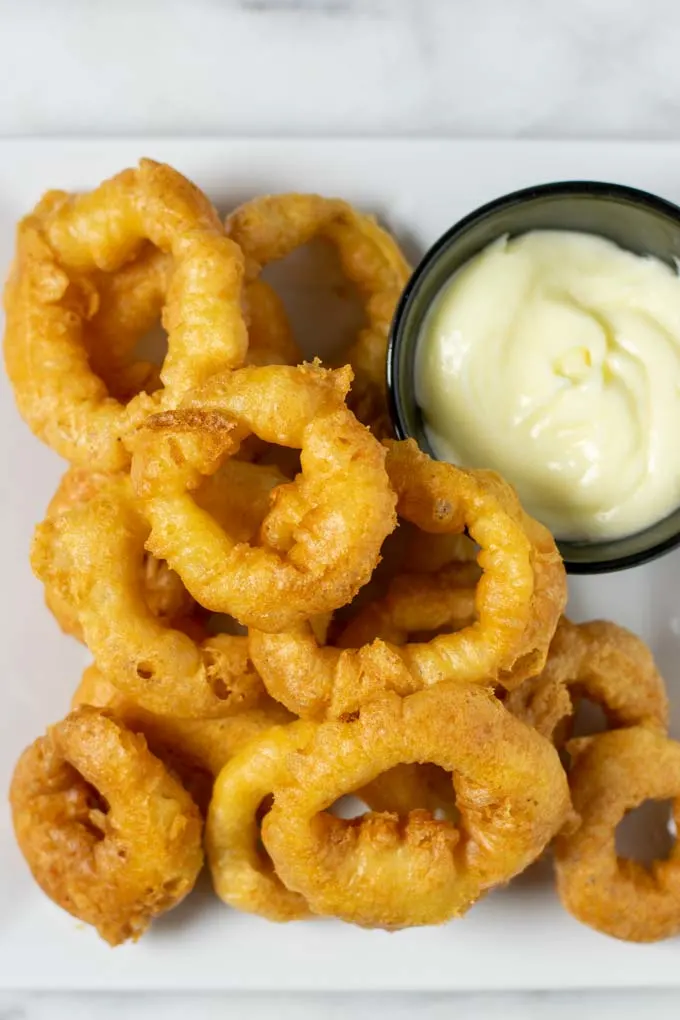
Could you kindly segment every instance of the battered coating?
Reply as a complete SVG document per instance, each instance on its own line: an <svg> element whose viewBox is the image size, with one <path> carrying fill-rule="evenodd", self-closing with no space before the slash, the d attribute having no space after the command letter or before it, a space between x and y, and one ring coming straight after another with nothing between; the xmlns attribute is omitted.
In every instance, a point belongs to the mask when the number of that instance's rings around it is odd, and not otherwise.
<svg viewBox="0 0 680 1020"><path fill-rule="evenodd" d="M284 727L276 727L249 744L225 765L216 781L206 827L206 852L217 895L230 906L277 921L297 920L309 916L310 912L304 898L286 888L276 873L270 860L261 848L258 810L264 799L280 786L287 777L288 761L291 754L308 743L314 731L313 724L299 721Z"/></svg>
<svg viewBox="0 0 680 1020"><path fill-rule="evenodd" d="M601 706L611 729L641 725L665 731L668 719L668 701L663 679L660 675L651 652L640 638L616 624L602 620L576 624L563 617L559 624L549 650L547 662L541 674L527 680L518 688L507 695L504 702L508 709L554 742L562 743L579 698L584 697Z"/></svg>
<svg viewBox="0 0 680 1020"><path fill-rule="evenodd" d="M129 729L144 736L150 749L182 782L202 811L206 813L212 795L213 781L225 764L249 742L274 726L291 722L293 718L284 707L265 695L252 707L230 716L212 719L188 719L151 713L127 697L94 666L90 666L84 672L71 704L72 708L88 705L107 709Z"/></svg>
<svg viewBox="0 0 680 1020"><path fill-rule="evenodd" d="M467 472L448 464L432 462L412 441L387 443L387 472L397 495L397 513L425 532L460 535L466 528L480 548L478 562L483 574L477 582L474 564L464 566L465 587L470 588L470 576L476 580L474 592L458 590L457 578L444 574L435 603L424 599L416 611L412 604L409 613L436 629L447 621L451 629L429 640L398 644L404 628L382 634L376 637L374 625L362 633L359 624L342 643L356 644L370 633L369 642L355 648L320 647L309 622L274 634L252 627L249 636L251 656L270 693L297 714L307 717L342 716L388 690L404 695L448 681L488 684L494 682L511 689L543 668L551 639L566 602L566 574L551 534L523 512L512 489L498 477L485 472ZM422 583L431 590L437 581L425 578ZM403 580L404 594L415 581Z"/></svg>
<svg viewBox="0 0 680 1020"><path fill-rule="evenodd" d="M362 707L351 720L319 723L309 744L287 759L290 779L274 790L274 805L262 822L263 841L285 886L300 893L315 913L335 916L362 926L393 929L442 922L462 914L489 888L508 881L538 855L571 813L566 779L553 746L509 714L489 691L472 685L449 684L402 699L389 694ZM349 822L335 817L324 810L342 796L365 785L386 769L408 762L432 762L453 774L459 823L435 820L427 811L413 811L406 819L394 814L370 814Z"/></svg>
<svg viewBox="0 0 680 1020"><path fill-rule="evenodd" d="M155 617L147 605L140 566L143 561L149 529L138 509L127 476L117 476L89 502L55 518L49 518L37 528L32 550L33 570L76 609L85 639L101 671L125 693L151 712L188 718L223 717L255 704L264 692L262 681L249 660L246 638L225 634L210 636L200 625L190 634Z"/></svg>
<svg viewBox="0 0 680 1020"><path fill-rule="evenodd" d="M385 469L385 451L343 403L351 377L349 368L333 372L316 365L249 367L216 377L187 397L178 411L149 418L135 441L133 480L152 531L146 548L172 565L196 599L211 611L227 613L243 624L273 631L346 604L370 578L384 539L395 527L394 497ZM265 441L301 450L301 472L293 482L276 488L256 545L242 542L193 501L190 491L228 459L251 432Z"/></svg>
<svg viewBox="0 0 680 1020"><path fill-rule="evenodd" d="M176 573L165 564L148 553L144 553L140 565L145 602L153 615L166 622L187 619L195 610L195 603ZM46 517L53 518L75 507L85 505L108 485L115 473L91 471L87 468L70 467L64 474L57 489L48 506ZM63 632L84 643L84 639L76 607L70 599L60 594L56 587L45 583L45 603L55 618Z"/></svg>
<svg viewBox="0 0 680 1020"><path fill-rule="evenodd" d="M20 412L35 434L69 461L99 469L116 470L128 465L130 456L124 442L149 413L177 405L183 393L219 370L243 364L249 340L241 309L244 262L240 247L226 237L215 210L202 192L170 167L143 159L137 169L125 170L90 193L72 196L62 192L48 192L33 212L18 225L15 263L5 292L6 328L4 345L5 361ZM152 395L139 391L124 404L109 392L106 381L91 368L88 355L98 338L84 339L101 305L97 283L100 272L115 273L148 250L148 242L172 257L173 266L163 309L163 323L168 335L168 351L159 374L163 387ZM155 315L159 286L154 286L150 298Z"/></svg>
<svg viewBox="0 0 680 1020"><path fill-rule="evenodd" d="M36 881L50 898L77 918L96 927L101 937L112 945L141 937L153 918L177 905L192 890L203 863L201 816L191 797L147 748L146 741L100 710L84 707L73 712L25 751L16 766L9 795L17 841Z"/></svg>
<svg viewBox="0 0 680 1020"><path fill-rule="evenodd" d="M646 800L672 800L675 826L680 826L680 744L651 729L643 727L632 727L571 741L568 746L573 763L569 778L574 807L582 821L576 831L558 836L554 846L557 888L564 907L584 924L619 939L638 942L651 942L680 934L680 849L677 838L669 859L654 861L649 868L633 860L617 857L615 843L616 827L626 814Z"/></svg>
<svg viewBox="0 0 680 1020"><path fill-rule="evenodd" d="M282 194L260 197L246 203L231 214L226 221L226 231L241 247L246 257L248 276L259 273L262 267L285 256L317 236L329 240L337 249L343 270L349 280L356 285L365 308L367 323L346 355L355 375L350 404L358 418L378 435L391 435L392 431L386 406L385 371L388 334L398 299L410 276L410 268L393 237L371 217L360 213L346 202L311 194Z"/></svg>

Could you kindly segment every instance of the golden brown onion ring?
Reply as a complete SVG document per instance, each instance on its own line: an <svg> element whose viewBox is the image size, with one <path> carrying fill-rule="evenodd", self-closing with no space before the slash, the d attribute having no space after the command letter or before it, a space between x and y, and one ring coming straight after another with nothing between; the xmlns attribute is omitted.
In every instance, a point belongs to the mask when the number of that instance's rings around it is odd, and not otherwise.
<svg viewBox="0 0 680 1020"><path fill-rule="evenodd" d="M262 822L263 841L285 886L301 894L315 913L335 916L363 926L392 929L443 922L464 913L487 889L510 880L538 856L571 812L567 783L555 749L539 735L512 717L489 691L472 685L448 684L401 699L391 693L366 705L350 720L319 723L309 743L286 759L289 778L274 790L274 805ZM414 811L405 819L395 815L369 815L348 822L324 810L342 796L370 782L381 772L404 762L433 762L454 775L459 824L435 820L427 811Z"/></svg>
<svg viewBox="0 0 680 1020"><path fill-rule="evenodd" d="M657 941L680 933L680 851L677 837L670 858L655 861L648 867L636 861L618 857L615 844L616 827L626 814L646 800L672 800L675 825L680 827L680 744L647 727L630 727L572 741L568 745L573 764L569 779L575 809L582 821L575 831L561 834L554 843L557 888L564 907L580 921L599 931L624 940L639 942Z"/></svg>
<svg viewBox="0 0 680 1020"><path fill-rule="evenodd" d="M550 641L566 601L566 574L550 532L524 514L512 488L489 472L469 472L431 459L410 442L388 444L387 470L398 497L398 513L423 530L438 534L460 534L465 527L480 547L479 564L483 572L474 592L474 620L460 630L400 646L380 639L352 650L319 646L309 624L303 623L280 634L265 634L253 627L249 634L251 656L270 693L297 714L306 717L339 716L353 711L370 698L388 689L403 695L450 680L516 687L527 677L543 669ZM456 594L456 605L464 610L471 608ZM437 583L424 577L422 584Z"/></svg>
<svg viewBox="0 0 680 1020"><path fill-rule="evenodd" d="M212 719L187 719L150 713L129 699L94 666L90 666L84 672L77 690L73 697L71 707L76 708L83 704L108 709L131 731L143 734L152 752L173 772L177 774L200 808L206 811L212 794L213 781L227 761L251 740L273 726L286 724L294 719L286 709L265 695L254 706L234 715Z"/></svg>
<svg viewBox="0 0 680 1020"><path fill-rule="evenodd" d="M261 847L258 811L262 803L287 778L287 763L291 753L308 743L314 731L314 724L298 721L287 726L276 727L249 744L226 764L216 781L207 819L205 839L207 857L217 895L230 906L277 921L291 921L309 916L310 912L303 898L283 885Z"/></svg>
<svg viewBox="0 0 680 1020"><path fill-rule="evenodd" d="M436 534L457 534L464 530L481 547L477 559L483 573L476 590L476 623L458 633L437 638L425 645L414 645L408 661L424 685L453 676L474 681L486 675L510 689L544 668L548 647L566 602L567 593L565 569L554 541L548 530L524 512L512 487L490 471L468 471L433 460L419 450L413 440L388 443L387 471L398 496L398 514L425 532Z"/></svg>
<svg viewBox="0 0 680 1020"><path fill-rule="evenodd" d="M88 349L89 363L94 372L104 380L111 395L124 402L143 389L152 392L161 386L158 366L145 361L139 361L135 353L138 342L159 325L173 269L173 257L149 245L132 261L114 273L97 271L92 278L99 297L98 309L84 336ZM247 364L299 364L301 355L295 342L284 306L272 288L263 280L255 279L246 286L245 316L248 334Z"/></svg>
<svg viewBox="0 0 680 1020"><path fill-rule="evenodd" d="M377 224L375 218L360 213L346 202L310 194L282 194L257 198L236 209L226 220L227 233L244 249L250 278L259 273L262 267L286 256L315 237L325 238L336 246L344 273L356 286L366 311L367 323L348 353L355 376L350 405L360 419L380 434L392 434L386 407L385 388L387 337L398 299L410 276L410 269L394 238Z"/></svg>
<svg viewBox="0 0 680 1020"><path fill-rule="evenodd" d="M102 672L131 698L153 713L190 718L212 718L228 715L255 704L262 697L263 685L248 656L246 638L223 634L195 638L155 617L146 604L141 565L149 529L133 498L129 478L119 474L90 501L54 518L49 518L37 527L32 550L32 564L37 576L75 608L87 644ZM242 463L240 469L253 468Z"/></svg>
<svg viewBox="0 0 680 1020"><path fill-rule="evenodd" d="M668 716L668 702L664 682L657 669L651 652L640 638L614 623L602 621L575 624L563 617L551 643L545 667L537 677L527 679L515 690L507 694L504 700L505 707L554 742L561 743L576 703L583 697L599 705L603 710L611 728L627 727L641 725L666 731Z"/></svg>
<svg viewBox="0 0 680 1020"><path fill-rule="evenodd" d="M190 616L195 608L195 602L185 588L178 575L163 562L145 552L140 567L142 572L145 602L153 615L167 622L180 621ZM71 467L65 473L47 508L47 517L55 517L76 506L85 504L110 482L113 475L109 472L94 472L84 468ZM49 585L45 585L45 602L63 631L80 641L84 640L76 608L70 600L61 596L57 590Z"/></svg>
<svg viewBox="0 0 680 1020"><path fill-rule="evenodd" d="M101 711L82 707L54 726L24 752L15 769L10 794L15 833L22 852L38 884L48 896L69 913L96 927L101 937L113 945L142 935L153 918L175 906L191 891L202 865L201 815L189 795L149 751L144 740Z"/></svg>
<svg viewBox="0 0 680 1020"><path fill-rule="evenodd" d="M169 167L144 159L136 169L125 170L90 193L75 196L50 191L18 228L16 257L5 295L6 312L5 361L20 412L36 435L67 459L93 468L118 469L130 462L124 441L150 412L176 406L182 394L219 370L243 364L247 349L247 334L241 311L244 264L239 246L226 237L215 210L199 189ZM151 395L139 392L124 404L109 394L104 380L89 367L89 350L99 346L96 334L88 341L85 336L100 307L100 298L94 277L100 272L115 273L148 249L148 241L174 260L163 309L163 323L168 335L168 351L159 374L164 388Z"/></svg>
<svg viewBox="0 0 680 1020"><path fill-rule="evenodd" d="M348 369L331 372L316 365L245 368L218 376L186 398L178 411L151 417L137 435L132 477L152 530L146 548L170 564L199 603L213 612L227 613L243 624L273 631L346 604L372 575L383 540L395 527L394 498L384 467L385 451L343 404L351 375ZM191 497L190 491L235 453L241 441L251 432L276 445L301 449L301 473L294 482L274 489L272 505L262 523L258 545L247 544L223 527Z"/></svg>

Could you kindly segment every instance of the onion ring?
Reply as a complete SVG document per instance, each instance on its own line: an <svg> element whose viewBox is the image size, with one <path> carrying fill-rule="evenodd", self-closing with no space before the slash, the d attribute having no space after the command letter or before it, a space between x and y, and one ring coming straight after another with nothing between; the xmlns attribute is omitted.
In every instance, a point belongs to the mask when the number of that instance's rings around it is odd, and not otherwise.
<svg viewBox="0 0 680 1020"><path fill-rule="evenodd" d="M577 919L595 929L620 939L638 942L651 942L680 934L680 849L676 838L671 856L665 860L655 860L649 868L635 861L617 857L614 832L625 814L647 800L672 800L675 825L680 827L680 744L647 727L630 727L572 741L567 745L573 763L569 778L575 808L581 818L580 828L557 837L554 846L557 887L563 905Z"/></svg>
<svg viewBox="0 0 680 1020"><path fill-rule="evenodd" d="M38 884L48 896L69 913L96 927L101 937L114 946L127 939L139 939L154 917L177 905L193 888L203 861L200 813L186 791L148 750L145 741L99 710L82 707L54 726L24 752L15 769L10 794L15 833L22 852Z"/></svg>
<svg viewBox="0 0 680 1020"><path fill-rule="evenodd" d="M131 698L153 713L190 718L212 718L227 715L255 704L262 696L263 686L247 655L247 638L221 634L198 640L153 616L145 601L141 567L149 528L136 507L128 477L119 474L89 502L55 518L49 518L37 527L32 550L32 563L35 573L76 609L85 639L101 671ZM239 469L253 469L252 465L240 464Z"/></svg>
<svg viewBox="0 0 680 1020"><path fill-rule="evenodd" d="M145 603L155 617L167 622L182 621L190 616L195 608L195 602L186 590L177 574L164 563L145 552L141 565ZM47 508L47 517L55 517L76 506L85 504L110 482L113 473L91 471L83 468L70 467L65 473ZM55 588L48 584L45 587L45 602L63 632L82 642L84 641L77 610L70 600L61 596Z"/></svg>
<svg viewBox="0 0 680 1020"><path fill-rule="evenodd" d="M256 276L264 266L286 256L315 237L325 238L336 246L344 273L356 285L366 310L367 324L349 351L349 360L355 375L350 405L359 419L379 434L392 434L386 405L385 384L387 337L398 299L410 276L410 269L396 242L372 217L361 214L344 201L308 194L284 194L257 198L236 209L226 220L226 233L237 242L246 256L248 277Z"/></svg>
<svg viewBox="0 0 680 1020"><path fill-rule="evenodd" d="M172 271L172 257L164 252L152 246L142 249L136 258L113 273L95 271L91 277L98 296L97 309L81 337L87 349L89 365L93 372L103 380L111 396L124 403L141 391L152 392L161 386L158 367L147 361L141 361L133 355L139 339L148 334L160 319Z"/></svg>
<svg viewBox="0 0 680 1020"><path fill-rule="evenodd" d="M276 727L248 745L225 765L216 781L207 819L205 838L206 853L217 895L227 904L240 910L260 915L274 921L288 921L308 917L310 912L303 898L283 885L259 844L258 810L264 799L279 787L287 775L287 762L292 752L308 743L314 731L314 724L299 721L283 727Z"/></svg>
<svg viewBox="0 0 680 1020"><path fill-rule="evenodd" d="M92 277L99 298L98 309L84 335L91 369L104 380L112 396L124 401L144 389L150 393L162 385L157 366L134 358L135 347L140 339L148 334L160 320L172 276L173 262L170 255L151 247L114 273L96 272ZM265 281L256 278L246 286L244 312L248 334L247 364L297 364L302 360L283 304L274 291Z"/></svg>
<svg viewBox="0 0 680 1020"><path fill-rule="evenodd" d="M143 159L137 169L127 169L88 194L74 196L50 191L18 228L16 259L6 292L5 361L20 412L36 435L68 460L101 469L120 469L130 462L125 440L149 413L175 406L183 394L215 372L242 364L247 352L247 334L241 311L243 256L237 245L227 237L211 204L197 188L170 167ZM159 375L164 388L151 395L141 391L125 405L111 396L104 382L88 365L88 348L97 344L84 338L101 302L93 277L99 271L114 273L148 249L148 241L174 259L162 319L168 334L168 351Z"/></svg>
<svg viewBox="0 0 680 1020"><path fill-rule="evenodd" d="M212 793L213 781L227 761L251 740L275 725L283 725L294 719L287 710L265 695L252 707L231 716L213 719L186 719L150 713L129 699L94 666L90 666L84 672L71 704L72 709L84 705L108 709L131 731L143 734L152 753L177 775L202 810L206 812Z"/></svg>
<svg viewBox="0 0 680 1020"><path fill-rule="evenodd" d="M512 878L536 858L568 816L570 809L567 782L554 747L508 713L488 690L470 685L448 684L401 699L389 694L364 706L353 720L319 723L310 742L300 752L288 755L287 770L291 778L274 791L274 805L262 822L263 841L285 886L301 894L315 913L335 916L366 927L398 928L443 922L464 913L485 891ZM460 824L434 820L426 811L413 811L405 822L396 815L368 815L351 822L336 818L323 810L343 795L368 783L382 771L404 762L434 762L453 774Z"/></svg>
<svg viewBox="0 0 680 1020"><path fill-rule="evenodd" d="M552 640L545 668L539 676L527 679L520 687L506 695L504 702L507 709L557 744L562 743L566 728L564 724L573 716L575 703L583 697L601 705L611 729L641 725L666 731L668 717L668 701L664 682L657 669L651 652L640 638L614 623L602 621L575 624L563 617Z"/></svg>
<svg viewBox="0 0 680 1020"><path fill-rule="evenodd" d="M394 498L384 467L384 450L343 404L351 373L347 369L331 372L314 364L294 368L282 366L245 368L215 377L184 400L181 409L149 418L136 437L132 477L152 531L146 548L170 564L199 603L211 611L227 613L245 625L274 631L348 603L360 587L369 580L384 539L395 527ZM272 506L261 525L259 545L244 544L193 501L188 492L236 451L241 441L252 432L268 442L301 449L302 472L293 483L275 489Z"/></svg>
<svg viewBox="0 0 680 1020"><path fill-rule="evenodd" d="M388 689L403 695L450 680L515 687L544 667L548 647L566 601L566 574L551 534L522 511L513 490L496 476L486 472L468 472L441 462L435 462L418 450L414 442L388 443L387 471L398 496L397 512L423 530L441 534L459 533L466 527L481 549L478 559L483 572L475 592L475 620L460 630L399 647L379 639L355 649L320 648L308 623L278 634L264 634L254 627L249 631L250 654L271 695L302 717L341 716L354 711L368 699Z"/></svg>
<svg viewBox="0 0 680 1020"><path fill-rule="evenodd" d="M464 529L481 548L477 559L483 573L476 591L476 623L454 635L437 638L424 647L416 646L409 663L424 684L453 676L473 682L484 677L496 679L509 690L544 668L548 647L567 600L566 573L551 533L524 512L513 489L495 474L485 471L465 471L450 464L434 461L419 450L413 440L388 443L387 471L398 496L398 513L424 531L436 534L457 534Z"/></svg>

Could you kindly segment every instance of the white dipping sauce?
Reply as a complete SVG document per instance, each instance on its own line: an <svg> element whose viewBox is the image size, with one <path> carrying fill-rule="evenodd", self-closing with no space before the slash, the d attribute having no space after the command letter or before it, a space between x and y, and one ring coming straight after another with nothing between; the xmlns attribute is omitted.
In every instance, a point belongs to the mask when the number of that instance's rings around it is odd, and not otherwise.
<svg viewBox="0 0 680 1020"><path fill-rule="evenodd" d="M598 236L566 231L534 231L509 240L501 237L456 273L441 290L425 320L416 355L416 399L422 409L428 438L437 457L465 466L493 468L514 484L526 508L562 539L593 540L616 538L637 532L664 517L680 504L680 279L675 271L656 258L637 256Z"/></svg>

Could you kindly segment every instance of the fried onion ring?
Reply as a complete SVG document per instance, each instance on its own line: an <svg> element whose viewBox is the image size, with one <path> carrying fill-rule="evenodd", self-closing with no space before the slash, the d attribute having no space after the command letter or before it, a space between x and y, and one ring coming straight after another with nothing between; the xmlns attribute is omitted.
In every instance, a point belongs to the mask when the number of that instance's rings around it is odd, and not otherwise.
<svg viewBox="0 0 680 1020"><path fill-rule="evenodd" d="M391 693L364 706L352 720L320 723L306 747L287 757L288 780L274 791L274 805L263 821L262 836L277 873L287 887L300 893L315 913L336 916L362 926L392 929L443 922L464 913L485 891L512 878L537 857L569 815L570 803L566 779L553 746L509 714L488 690L470 685L448 684L401 699ZM414 811L407 817L370 814L350 822L330 815L325 809L345 794L366 784L383 771L404 762L433 762L454 775L459 824L435 820L427 811Z"/></svg>
<svg viewBox="0 0 680 1020"><path fill-rule="evenodd" d="M460 533L465 527L480 547L478 559L483 572L474 592L474 620L460 630L401 646L379 639L355 649L320 648L310 626L304 623L280 634L265 634L253 627L249 633L251 655L270 693L298 715L308 717L340 716L354 711L368 699L388 689L403 695L450 680L515 687L544 667L548 647L566 601L566 574L550 532L524 514L512 489L492 473L463 471L452 465L434 461L418 450L413 440L401 443L388 442L387 470L398 497L398 513L422 529L437 534Z"/></svg>
<svg viewBox="0 0 680 1020"><path fill-rule="evenodd" d="M163 562L145 552L141 565L145 601L151 613L156 617L167 622L182 621L194 612L195 602L185 588L178 575ZM112 472L94 472L84 468L71 467L63 475L59 485L47 508L47 517L54 517L90 500L111 480ZM60 595L57 589L46 583L45 590L45 602L63 632L83 642L84 640L76 608L70 600Z"/></svg>
<svg viewBox="0 0 680 1020"><path fill-rule="evenodd" d="M236 209L226 220L226 231L240 246L246 256L248 277L255 275L267 264L283 258L315 237L321 237L333 243L337 249L344 273L357 288L366 310L367 324L349 351L348 359L355 373L350 405L359 419L379 434L392 434L386 407L385 384L387 337L398 299L410 276L410 269L394 238L377 224L375 218L359 213L346 202L310 194L283 194L257 198Z"/></svg>
<svg viewBox="0 0 680 1020"><path fill-rule="evenodd" d="M657 669L651 652L640 638L614 623L602 621L575 624L562 617L552 641L544 670L536 677L528 679L515 690L507 694L503 702L507 709L559 745L566 730L565 723L573 716L575 705L582 696L601 706L611 729L641 725L665 731L668 719L668 701L664 682Z"/></svg>
<svg viewBox="0 0 680 1020"><path fill-rule="evenodd" d="M287 778L287 763L291 753L308 743L314 731L314 724L298 721L288 726L276 727L248 745L225 765L216 781L207 819L205 838L206 853L217 895L227 904L240 910L260 915L274 921L289 921L307 917L310 913L304 898L284 886L259 843L258 809L262 803Z"/></svg>
<svg viewBox="0 0 680 1020"><path fill-rule="evenodd" d="M144 740L101 711L82 707L54 726L24 752L15 769L10 794L16 839L36 881L51 899L74 916L96 927L100 935L112 945L141 937L153 918L177 905L192 890L203 862L200 813L186 791L149 751Z"/></svg>
<svg viewBox="0 0 680 1020"><path fill-rule="evenodd" d="M184 392L199 384L215 372L242 364L247 352L247 333L241 310L244 263L239 246L226 237L215 210L200 190L168 166L142 159L138 168L123 171L90 193L75 196L50 191L18 227L16 259L6 292L5 362L20 412L35 434L69 461L103 469L118 469L130 462L124 441L149 413L175 406ZM164 387L151 395L141 391L124 404L109 394L104 380L89 367L89 349L99 346L96 328L92 339L85 338L101 304L95 280L98 272L115 273L148 249L148 241L174 260L163 309L163 322L168 334L168 351L159 374ZM159 290L152 288L150 303Z"/></svg>
<svg viewBox="0 0 680 1020"><path fill-rule="evenodd" d="M369 580L384 539L395 527L394 498L384 467L385 451L343 404L350 377L349 368L332 372L315 365L251 367L216 376L184 400L179 410L149 418L135 440L133 479L152 530L146 548L170 564L199 603L213 612L227 613L245 625L274 631L348 603L360 587ZM232 455L250 432L277 445L301 449L302 472L293 483L275 489L272 506L263 521L257 546L242 542L202 509L188 493Z"/></svg>
<svg viewBox="0 0 680 1020"><path fill-rule="evenodd" d="M649 868L633 860L617 857L615 842L616 827L626 814L646 800L673 800L673 812L676 829L680 826L680 744L647 727L632 727L571 741L568 746L573 764L569 778L575 809L581 818L581 825L573 832L560 834L554 845L558 893L565 908L580 921L599 931L620 939L638 942L651 942L680 934L680 848L677 837L669 859L654 861Z"/></svg>
<svg viewBox="0 0 680 1020"><path fill-rule="evenodd" d="M512 487L490 471L468 471L432 459L418 449L413 439L403 442L388 442L387 472L398 496L398 514L425 532L436 534L457 534L464 530L481 547L477 559L483 573L476 590L476 623L453 635L436 638L425 646L416 646L409 661L424 685L453 676L473 682L484 677L496 679L509 690L544 667L548 647L566 602L567 593L565 569L554 541L548 530L524 512Z"/></svg>
<svg viewBox="0 0 680 1020"><path fill-rule="evenodd" d="M90 366L94 372L104 380L111 395L124 402L141 391L153 392L162 385L157 365L135 358L135 347L160 321L172 274L173 264L172 257L156 248L143 249L138 257L114 273L97 271L92 278L99 298L98 309L84 334ZM255 279L246 286L244 312L248 334L247 364L299 364L301 357L284 306L273 289L263 280Z"/></svg>
<svg viewBox="0 0 680 1020"><path fill-rule="evenodd" d="M188 718L212 718L228 715L255 704L262 696L263 684L248 658L246 638L223 634L196 639L155 617L146 604L141 569L149 527L138 511L127 476L117 475L90 502L43 522L36 530L32 551L32 563L35 573L76 609L86 642L102 672L126 694L151 712ZM253 469L252 465L240 464L239 470Z"/></svg>
<svg viewBox="0 0 680 1020"><path fill-rule="evenodd" d="M284 707L265 695L252 707L231 716L213 719L184 719L173 716L158 715L147 711L129 699L94 666L90 666L83 673L80 684L73 697L71 707L76 708L83 704L108 709L129 729L144 736L152 753L177 775L202 810L206 811L212 794L213 781L227 761L251 740L273 726L291 722L293 718Z"/></svg>

